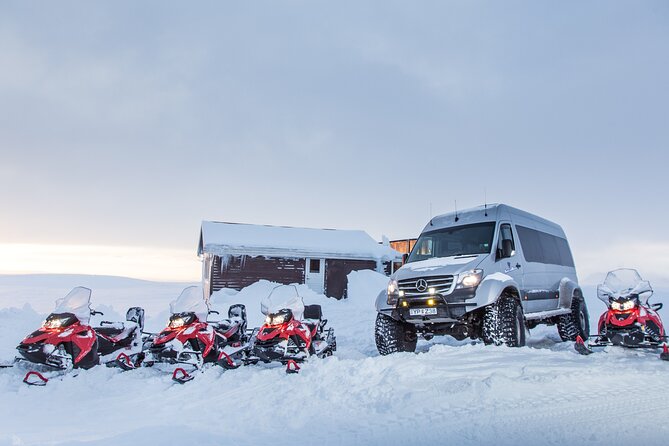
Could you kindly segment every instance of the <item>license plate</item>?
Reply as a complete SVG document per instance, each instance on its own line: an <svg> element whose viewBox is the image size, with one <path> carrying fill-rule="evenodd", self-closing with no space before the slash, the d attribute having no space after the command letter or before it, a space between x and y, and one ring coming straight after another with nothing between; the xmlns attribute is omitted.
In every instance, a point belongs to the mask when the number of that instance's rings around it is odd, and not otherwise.
<svg viewBox="0 0 669 446"><path fill-rule="evenodd" d="M437 308L417 308L415 309L410 309L409 311L409 315L412 316L437 315Z"/></svg>

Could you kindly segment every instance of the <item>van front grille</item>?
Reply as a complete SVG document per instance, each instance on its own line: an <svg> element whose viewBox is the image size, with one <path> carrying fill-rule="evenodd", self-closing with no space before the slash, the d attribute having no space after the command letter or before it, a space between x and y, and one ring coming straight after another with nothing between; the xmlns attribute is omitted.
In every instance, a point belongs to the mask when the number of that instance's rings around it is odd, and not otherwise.
<svg viewBox="0 0 669 446"><path fill-rule="evenodd" d="M449 294L453 291L454 285L454 275L445 275L443 276L419 277L416 278L404 279L398 281L399 290L404 292L404 296L408 298L413 298L426 297L430 296L430 288L434 288L434 294L445 295Z"/></svg>

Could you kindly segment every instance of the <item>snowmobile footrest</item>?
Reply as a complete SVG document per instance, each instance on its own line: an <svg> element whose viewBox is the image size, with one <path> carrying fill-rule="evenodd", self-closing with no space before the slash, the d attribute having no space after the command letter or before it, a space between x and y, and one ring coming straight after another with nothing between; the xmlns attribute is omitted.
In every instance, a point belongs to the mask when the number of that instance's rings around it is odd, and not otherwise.
<svg viewBox="0 0 669 446"><path fill-rule="evenodd" d="M286 373L289 374L295 374L299 372L300 368L296 361L291 359L287 361L286 368Z"/></svg>
<svg viewBox="0 0 669 446"><path fill-rule="evenodd" d="M36 386L45 386L49 380L40 373L35 371L29 371L25 376L23 380L24 383L29 385ZM33 375L36 379L32 379Z"/></svg>
<svg viewBox="0 0 669 446"><path fill-rule="evenodd" d="M583 340L580 336L577 336L576 343L575 341L574 347L577 352L582 355L589 355L593 353L593 351L589 348L585 344Z"/></svg>
<svg viewBox="0 0 669 446"><path fill-rule="evenodd" d="M669 349L666 343L663 346L663 351L660 355L660 359L665 361L669 361Z"/></svg>
<svg viewBox="0 0 669 446"><path fill-rule="evenodd" d="M189 374L182 368L176 368L173 373L172 380L180 384L184 384L194 379L194 376L193 376Z"/></svg>

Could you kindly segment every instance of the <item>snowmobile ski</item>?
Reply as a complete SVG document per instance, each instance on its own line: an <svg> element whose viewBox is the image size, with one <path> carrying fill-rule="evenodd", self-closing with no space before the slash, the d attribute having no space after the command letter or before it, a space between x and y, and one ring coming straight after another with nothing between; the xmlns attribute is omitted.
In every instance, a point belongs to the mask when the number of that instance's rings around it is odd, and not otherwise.
<svg viewBox="0 0 669 446"><path fill-rule="evenodd" d="M291 359L287 361L286 368L286 373L289 374L295 374L299 373L300 368L296 361Z"/></svg>
<svg viewBox="0 0 669 446"><path fill-rule="evenodd" d="M36 371L30 371L26 373L26 374L23 380L24 383L33 386L44 386L48 383L49 379L45 377L40 373Z"/></svg>
<svg viewBox="0 0 669 446"><path fill-rule="evenodd" d="M593 350L586 346L584 340L580 337L582 336L577 336L576 343L575 341L574 347L577 352L582 355L589 355L593 353Z"/></svg>
<svg viewBox="0 0 669 446"><path fill-rule="evenodd" d="M242 364L243 363L238 363L233 360L230 355L223 351L221 351L219 355L219 357L217 361L217 364L224 368L229 370L239 368Z"/></svg>
<svg viewBox="0 0 669 446"><path fill-rule="evenodd" d="M666 343L663 346L663 350L661 354L660 355L660 359L665 361L669 361L669 349Z"/></svg>
<svg viewBox="0 0 669 446"><path fill-rule="evenodd" d="M13 360L15 361L9 362L0 362L0 369L3 368L13 368L17 361L17 359Z"/></svg>
<svg viewBox="0 0 669 446"><path fill-rule="evenodd" d="M194 379L194 376L188 373L182 368L176 368L173 373L172 378L172 380L180 384L184 384Z"/></svg>
<svg viewBox="0 0 669 446"><path fill-rule="evenodd" d="M137 367L132 361L128 355L124 353L120 353L117 357L115 361L107 364L110 367L118 367L126 371L132 370Z"/></svg>

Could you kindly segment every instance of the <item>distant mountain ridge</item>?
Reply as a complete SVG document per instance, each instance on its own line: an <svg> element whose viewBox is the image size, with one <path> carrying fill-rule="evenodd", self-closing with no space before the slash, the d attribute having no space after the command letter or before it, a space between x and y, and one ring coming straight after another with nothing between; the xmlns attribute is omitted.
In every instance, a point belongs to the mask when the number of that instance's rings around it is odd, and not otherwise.
<svg viewBox="0 0 669 446"><path fill-rule="evenodd" d="M24 286L28 284L43 287L71 287L80 286L104 288L114 288L137 287L163 285L174 285L181 284L185 286L198 283L194 282L186 282L176 281L172 282L160 281L153 281L119 276L97 275L73 274L22 274L0 275L0 285L5 286Z"/></svg>

